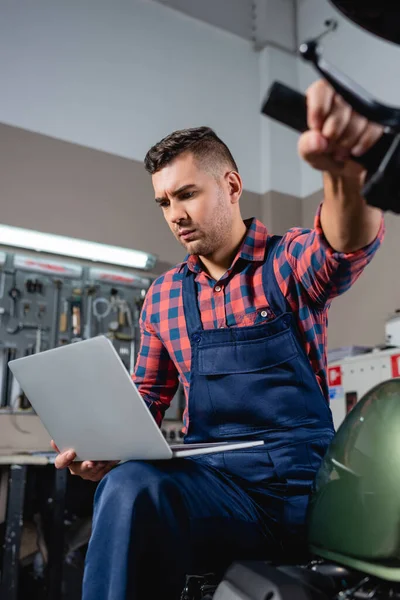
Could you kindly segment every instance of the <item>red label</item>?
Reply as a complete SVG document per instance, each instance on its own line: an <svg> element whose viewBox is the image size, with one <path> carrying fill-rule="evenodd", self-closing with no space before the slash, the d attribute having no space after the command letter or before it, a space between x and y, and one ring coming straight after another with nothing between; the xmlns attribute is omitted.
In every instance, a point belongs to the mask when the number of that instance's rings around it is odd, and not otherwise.
<svg viewBox="0 0 400 600"><path fill-rule="evenodd" d="M342 378L341 367L339 366L335 366L337 367L332 367L328 368L328 384L330 387L337 386L341 386L342 384Z"/></svg>
<svg viewBox="0 0 400 600"><path fill-rule="evenodd" d="M52 264L48 263L41 263L31 260L26 260L25 263L28 266L33 266L39 267L53 271L60 272L65 272L66 268L62 266Z"/></svg>
<svg viewBox="0 0 400 600"><path fill-rule="evenodd" d="M391 357L392 376L393 378L400 377L400 354L397 354L392 356Z"/></svg>
<svg viewBox="0 0 400 600"><path fill-rule="evenodd" d="M102 274L100 277L101 280L105 279L108 280L125 283L132 283L136 281L136 279L132 277L127 277L119 275L109 274Z"/></svg>

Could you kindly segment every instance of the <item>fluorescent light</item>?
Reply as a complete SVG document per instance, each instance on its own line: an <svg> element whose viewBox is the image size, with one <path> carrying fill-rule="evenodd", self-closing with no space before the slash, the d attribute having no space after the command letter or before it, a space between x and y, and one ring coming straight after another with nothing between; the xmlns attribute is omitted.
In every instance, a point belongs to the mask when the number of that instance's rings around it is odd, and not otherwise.
<svg viewBox="0 0 400 600"><path fill-rule="evenodd" d="M83 259L104 263L134 268L147 269L152 268L156 262L156 257L145 252L114 246L57 235L40 232L4 225L0 225L0 244L10 246L54 254Z"/></svg>

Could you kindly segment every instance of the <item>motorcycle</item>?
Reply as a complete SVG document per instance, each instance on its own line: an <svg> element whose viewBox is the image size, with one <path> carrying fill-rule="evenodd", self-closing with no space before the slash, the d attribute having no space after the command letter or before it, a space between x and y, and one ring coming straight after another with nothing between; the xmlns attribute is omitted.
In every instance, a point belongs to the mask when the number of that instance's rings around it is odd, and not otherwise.
<svg viewBox="0 0 400 600"><path fill-rule="evenodd" d="M391 379L373 388L355 405L338 430L317 473L310 499L307 521L310 559L302 564L277 564L270 561L246 561L233 563L219 582L213 574L189 577L180 600L383 600L400 598L400 379ZM368 204L400 215L400 109L381 104L353 81L324 60L319 43L322 36L336 28L336 22L328 21L322 35L301 45L299 51L352 107L355 111L385 128L383 136L373 148L357 160L368 170L363 192ZM400 44L400 10L389 0L374 2L363 0L331 0L338 10L363 28L389 41ZM274 82L262 107L262 113L300 132L307 131L306 97L279 82Z"/></svg>

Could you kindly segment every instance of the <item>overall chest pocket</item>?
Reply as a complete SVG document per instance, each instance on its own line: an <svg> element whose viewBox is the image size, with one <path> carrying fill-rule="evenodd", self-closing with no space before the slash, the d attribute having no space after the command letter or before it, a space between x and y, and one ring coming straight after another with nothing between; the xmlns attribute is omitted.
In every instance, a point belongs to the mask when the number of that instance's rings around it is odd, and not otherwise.
<svg viewBox="0 0 400 600"><path fill-rule="evenodd" d="M276 318L275 314L269 306L264 306L260 308L253 308L253 310L246 310L242 312L235 312L227 315L227 323L228 327L233 327L237 326L242 327L249 327L266 323Z"/></svg>
<svg viewBox="0 0 400 600"><path fill-rule="evenodd" d="M302 393L303 384L300 361L305 359L299 354L291 330L286 331L256 339L219 344L201 345L198 349L198 373L207 387L216 417L219 421L221 435L244 435L290 424L307 414L306 395Z"/></svg>

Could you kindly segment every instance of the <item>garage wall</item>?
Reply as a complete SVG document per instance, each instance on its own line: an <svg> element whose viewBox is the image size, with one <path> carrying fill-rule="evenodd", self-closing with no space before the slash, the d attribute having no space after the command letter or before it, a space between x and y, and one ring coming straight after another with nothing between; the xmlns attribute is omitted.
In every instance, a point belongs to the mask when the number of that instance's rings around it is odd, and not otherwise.
<svg viewBox="0 0 400 600"><path fill-rule="evenodd" d="M145 171L142 163L5 125L0 125L0 223L80 238L147 251L158 255L160 263L157 270L163 270L163 266L179 262L185 254L184 250L174 238L163 218L160 208L155 204L150 175ZM261 217L260 195L245 190L242 200L243 217Z"/></svg>
<svg viewBox="0 0 400 600"><path fill-rule="evenodd" d="M213 126L230 147L239 165L249 190L260 193L260 133L258 63L251 42L207 24L198 21L159 3L139 0L0 0L0 122L132 159L141 161L150 146L175 129L205 125Z"/></svg>
<svg viewBox="0 0 400 600"><path fill-rule="evenodd" d="M155 203L151 180L141 162L127 159L10 126L0 124L0 198L1 204L0 223L128 247L153 253L159 256L158 273L183 259L184 250L174 239L162 216L162 212ZM261 195L245 190L240 201L243 218L255 217L264 222L272 233L281 234L291 227L301 225L302 219L302 202L299 197L274 191Z"/></svg>

